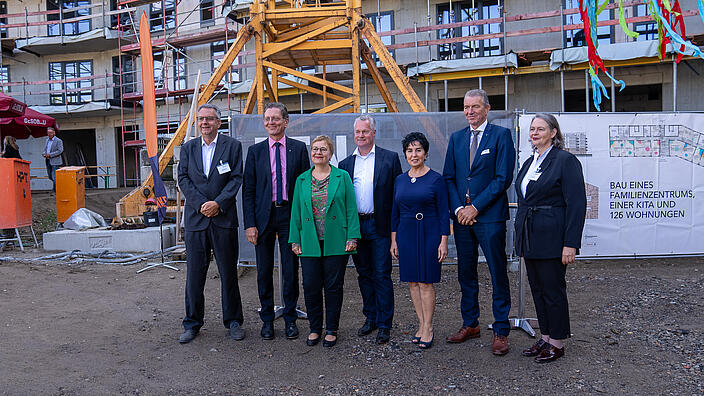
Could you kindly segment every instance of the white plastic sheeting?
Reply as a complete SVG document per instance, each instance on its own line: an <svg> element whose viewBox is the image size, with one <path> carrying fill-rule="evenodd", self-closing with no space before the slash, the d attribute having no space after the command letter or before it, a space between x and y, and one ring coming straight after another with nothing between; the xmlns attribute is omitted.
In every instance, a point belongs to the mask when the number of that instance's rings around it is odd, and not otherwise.
<svg viewBox="0 0 704 396"><path fill-rule="evenodd" d="M514 68L518 67L518 61L515 53L510 53L505 55L460 59L437 61L433 61L422 64L417 67L413 64L409 64L407 70L407 77L418 75L453 72L471 70L477 70L501 67L505 66Z"/></svg>
<svg viewBox="0 0 704 396"><path fill-rule="evenodd" d="M112 30L108 28L104 28L100 29L95 29L79 35L63 35L63 42L61 36L39 37L34 37L26 39L20 39L16 40L16 45L19 50L26 47L53 45L79 43L83 41L96 39L99 38L104 38L108 40L117 39L119 34L116 30Z"/></svg>
<svg viewBox="0 0 704 396"><path fill-rule="evenodd" d="M613 61L634 59L646 57L654 57L658 56L658 41L653 40L647 41L633 42L610 44L600 44L597 51L600 57L604 60L609 60ZM554 50L551 55L550 60L550 70L558 70L562 64L576 64L588 62L588 48L584 46L582 47L565 48L564 50ZM666 48L666 53L672 53L672 47L668 44ZM685 53L692 54L691 50Z"/></svg>

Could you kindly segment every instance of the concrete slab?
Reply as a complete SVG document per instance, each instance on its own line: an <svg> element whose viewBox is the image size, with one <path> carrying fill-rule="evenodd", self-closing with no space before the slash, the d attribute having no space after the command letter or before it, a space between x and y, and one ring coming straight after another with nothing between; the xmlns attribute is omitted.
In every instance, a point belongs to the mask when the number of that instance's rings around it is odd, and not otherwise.
<svg viewBox="0 0 704 396"><path fill-rule="evenodd" d="M149 227L144 229L132 230L108 230L104 228L85 230L86 231L63 230L45 233L43 237L43 245L45 251L70 251L74 250L89 251L111 250L121 252L137 252L158 251L160 248L159 227ZM174 224L163 225L163 245L165 249L175 245L175 236L176 228Z"/></svg>

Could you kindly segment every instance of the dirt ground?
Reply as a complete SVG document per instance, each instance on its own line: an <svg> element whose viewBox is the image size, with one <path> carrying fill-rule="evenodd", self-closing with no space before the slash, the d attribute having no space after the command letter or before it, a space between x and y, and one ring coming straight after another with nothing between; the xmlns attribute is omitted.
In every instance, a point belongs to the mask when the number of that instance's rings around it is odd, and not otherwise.
<svg viewBox="0 0 704 396"><path fill-rule="evenodd" d="M614 394L704 394L704 258L601 261L581 261L567 270L573 336L567 345L565 358L543 366L519 354L535 340L517 329L508 337L512 348L508 356L494 357L490 351L490 279L485 265L480 265L481 338L458 345L445 344L444 338L460 326L459 295L455 266L444 266L442 283L437 284L436 343L431 350L421 351L409 341L416 322L407 287L397 281L398 273L394 270L396 307L391 343L379 347L372 336L357 338L356 329L362 324L361 303L354 269L348 268L339 343L331 349L305 346L304 336L294 341L283 338L283 323L277 320L275 341L262 341L258 334L260 324L257 313L256 272L248 269L240 278L247 338L239 343L230 339L220 321L219 279L213 264L206 287L206 323L199 337L189 345L177 344L184 309L183 294L186 273L160 268L136 275L140 266L25 264L14 261L0 261L0 393L5 394L345 394L497 394L515 392L529 394L599 393ZM510 273L515 313L517 298L517 274ZM24 258L40 253L2 252ZM307 321L298 320L302 335L307 334ZM527 312L534 312L528 297Z"/></svg>
<svg viewBox="0 0 704 396"><path fill-rule="evenodd" d="M298 320L302 336L296 341L283 338L283 322L277 320L275 341L260 340L256 272L250 268L241 273L240 288L245 309L246 340L237 343L229 338L221 323L219 280L213 264L206 287L206 322L199 337L189 345L178 344L184 307L185 264L178 273L161 267L136 275L141 265L128 266L56 263L29 263L21 260L45 254L38 249L23 253L13 250L0 253L0 394L265 394L502 394L512 392L527 394L602 393L609 394L704 394L704 258L578 261L567 274L573 336L568 342L564 359L542 366L519 354L535 340L517 329L510 334L511 353L499 358L491 354L491 285L486 265L480 264L481 338L453 346L443 341L461 325L456 266L443 266L442 282L438 284L435 324L436 344L425 352L409 342L417 323L406 284L398 283L398 272L394 270L396 307L391 343L378 347L373 336L358 338L355 330L362 324L361 301L354 268L348 268L339 342L334 348L306 347L307 321ZM114 203L129 190L87 191L86 206L108 218L114 216ZM35 227L53 228L55 198L47 193L32 194ZM514 315L517 311L518 275L510 272ZM530 295L526 295L526 311L530 317L534 311Z"/></svg>

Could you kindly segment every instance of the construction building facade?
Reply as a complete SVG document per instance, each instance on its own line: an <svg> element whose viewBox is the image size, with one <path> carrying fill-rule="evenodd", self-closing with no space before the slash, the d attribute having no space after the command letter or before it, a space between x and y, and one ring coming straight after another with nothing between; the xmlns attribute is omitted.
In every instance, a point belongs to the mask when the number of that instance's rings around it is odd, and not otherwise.
<svg viewBox="0 0 704 396"><path fill-rule="evenodd" d="M208 80L249 18L252 0L46 0L0 1L0 88L6 93L57 119L70 165L89 165L88 173L112 176L92 179L93 187L137 186L146 177L140 156L144 143L141 103L142 97L137 23L143 11L149 19L153 45L159 135L165 145L189 111L199 70L202 84ZM497 0L362 0L360 7L429 113L461 111L465 91L480 87L488 92L493 111L595 112L587 70L587 52L576 0L501 1ZM678 64L670 51L665 59L657 58L657 25L648 15L644 0L623 1L625 21L630 29L640 34L633 40L620 28L616 1L600 14L597 32L599 51L612 75L627 84L621 92L602 74L610 98L601 102L601 112L699 111L704 100L704 60L688 55ZM231 133L236 116L258 109L247 107L257 71L257 51L253 41L245 44L215 89L212 101L223 110L222 131ZM357 88L361 113L393 111L375 83L368 67L362 64L361 81L353 81L351 67L318 60L316 65L291 59L296 72L320 77L350 89ZM295 86L274 80L277 97L293 113L313 113L329 107L325 96L311 94L310 88L334 96L336 91L308 82L310 89L302 89L298 78ZM688 38L700 47L704 42L704 29L695 0L682 0L681 4ZM19 142L23 157L33 162L33 176L44 177L42 152L44 140L30 138ZM343 0L276 1L288 7L323 7L349 3ZM387 91L402 113L412 111L399 87L389 83ZM40 178L33 180L33 189L51 188L51 182ZM377 65L386 82L391 81L388 68L380 60ZM571 145L585 145L577 135ZM351 111L341 108L331 112Z"/></svg>

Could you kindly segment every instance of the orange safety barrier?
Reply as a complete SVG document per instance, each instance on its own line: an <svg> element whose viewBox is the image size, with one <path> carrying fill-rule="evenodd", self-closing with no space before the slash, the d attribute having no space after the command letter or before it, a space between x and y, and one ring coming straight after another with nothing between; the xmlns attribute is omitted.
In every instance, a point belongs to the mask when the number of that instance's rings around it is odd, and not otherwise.
<svg viewBox="0 0 704 396"><path fill-rule="evenodd" d="M63 223L76 211L81 208L85 207L85 166L68 166L60 168L56 172L56 210L57 222Z"/></svg>
<svg viewBox="0 0 704 396"><path fill-rule="evenodd" d="M29 168L30 162L23 160L7 158L0 158L0 198L0 228L15 228L31 226L32 222L31 196L30 187Z"/></svg>

